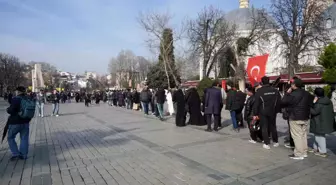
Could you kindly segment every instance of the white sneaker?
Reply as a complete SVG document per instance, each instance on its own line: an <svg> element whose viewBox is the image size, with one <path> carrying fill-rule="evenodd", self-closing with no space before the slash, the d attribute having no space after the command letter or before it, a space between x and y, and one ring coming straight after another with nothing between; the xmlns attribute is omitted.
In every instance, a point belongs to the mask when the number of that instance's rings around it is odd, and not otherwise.
<svg viewBox="0 0 336 185"><path fill-rule="evenodd" d="M42 119L44 116L45 115L41 115Z"/></svg>
<svg viewBox="0 0 336 185"><path fill-rule="evenodd" d="M59 117L59 115L56 115L56 117Z"/></svg>
<svg viewBox="0 0 336 185"><path fill-rule="evenodd" d="M289 155L290 158L296 160L303 160L304 158L304 157L292 155Z"/></svg>
<svg viewBox="0 0 336 185"><path fill-rule="evenodd" d="M274 142L273 147L279 147L279 143L275 143Z"/></svg>
<svg viewBox="0 0 336 185"><path fill-rule="evenodd" d="M263 144L263 148L269 150L270 148L270 146L265 144Z"/></svg>
<svg viewBox="0 0 336 185"><path fill-rule="evenodd" d="M41 114L39 114L39 117L41 117Z"/></svg>
<svg viewBox="0 0 336 185"><path fill-rule="evenodd" d="M258 143L252 139L250 139L249 142L254 144Z"/></svg>
<svg viewBox="0 0 336 185"><path fill-rule="evenodd" d="M306 158L309 156L306 154L304 154L303 157Z"/></svg>

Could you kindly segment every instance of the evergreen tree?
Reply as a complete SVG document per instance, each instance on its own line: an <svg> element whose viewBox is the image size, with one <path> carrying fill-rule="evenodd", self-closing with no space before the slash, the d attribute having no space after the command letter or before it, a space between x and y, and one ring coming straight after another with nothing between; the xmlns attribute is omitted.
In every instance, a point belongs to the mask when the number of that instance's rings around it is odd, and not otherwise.
<svg viewBox="0 0 336 185"><path fill-rule="evenodd" d="M158 57L158 63L150 68L149 72L147 76L147 85L152 88L161 87L167 88L167 87L174 87L181 81L180 76L177 69L176 68L174 52L173 38L173 34L171 29L167 28L163 31L162 35L162 39L160 45L160 53ZM169 82L169 86L168 85L168 80ZM168 78L167 76L168 73ZM169 76L169 80L168 79Z"/></svg>
<svg viewBox="0 0 336 185"><path fill-rule="evenodd" d="M320 55L319 60L319 64L323 66L325 69L324 73L323 74L323 78L325 82L333 84L336 83L336 46L333 42L326 47L325 48L322 54Z"/></svg>
<svg viewBox="0 0 336 185"><path fill-rule="evenodd" d="M218 77L221 78L226 78L234 76L234 71L231 67L230 64L236 65L236 61L235 56L233 49L229 47L230 48L227 48L221 56L219 65L220 69Z"/></svg>

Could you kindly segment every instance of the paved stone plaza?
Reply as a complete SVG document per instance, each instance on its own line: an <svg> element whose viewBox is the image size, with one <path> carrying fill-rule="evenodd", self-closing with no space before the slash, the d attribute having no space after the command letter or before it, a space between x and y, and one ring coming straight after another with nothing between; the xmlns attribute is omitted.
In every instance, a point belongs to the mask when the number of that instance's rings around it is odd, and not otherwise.
<svg viewBox="0 0 336 185"><path fill-rule="evenodd" d="M287 157L292 151L282 146L268 150L262 149L261 144L252 144L248 142L249 137L247 129L243 130L238 134L231 131L229 125L216 133L203 132L204 128L191 126L176 129L172 118L162 123L151 116L146 117L140 112L129 111L121 108L108 107L104 104L87 108L82 104L71 103L73 104L60 104L60 117L53 117L37 118L32 121L30 129L30 147L29 158L25 161L20 160L16 162L9 161L10 155L8 148L7 141L0 145L0 176L2 185L26 185L57 184L68 185L111 184L127 185L147 184L158 185L200 185L213 184L248 185L253 184L334 185L336 170L336 145L335 136L328 136L330 158L322 158L311 155L303 161L292 160ZM5 112L7 104L1 100L0 105L0 129L4 127L7 116ZM279 133L282 138L286 135L285 123L279 118L278 125ZM230 123L225 113L223 113L223 120L226 125ZM50 114L51 106L46 104L46 114Z"/></svg>

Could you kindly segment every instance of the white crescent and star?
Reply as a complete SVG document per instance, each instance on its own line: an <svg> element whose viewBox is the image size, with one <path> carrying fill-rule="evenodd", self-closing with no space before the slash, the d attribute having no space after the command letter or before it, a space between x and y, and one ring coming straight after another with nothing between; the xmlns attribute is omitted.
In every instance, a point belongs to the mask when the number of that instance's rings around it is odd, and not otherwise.
<svg viewBox="0 0 336 185"><path fill-rule="evenodd" d="M252 78L253 76L256 81L257 79L258 74L259 76L260 70L260 66L253 66L250 71L250 74ZM257 75L253 75L252 73L255 69L256 70L258 71Z"/></svg>

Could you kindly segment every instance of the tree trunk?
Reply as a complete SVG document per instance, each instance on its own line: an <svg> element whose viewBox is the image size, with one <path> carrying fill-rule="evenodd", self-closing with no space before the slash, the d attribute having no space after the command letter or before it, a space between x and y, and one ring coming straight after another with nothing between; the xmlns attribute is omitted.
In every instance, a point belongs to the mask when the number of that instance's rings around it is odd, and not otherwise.
<svg viewBox="0 0 336 185"><path fill-rule="evenodd" d="M166 74L168 85L168 89L170 89L170 83L169 74L167 68L167 64L166 60L163 60L165 72Z"/></svg>

